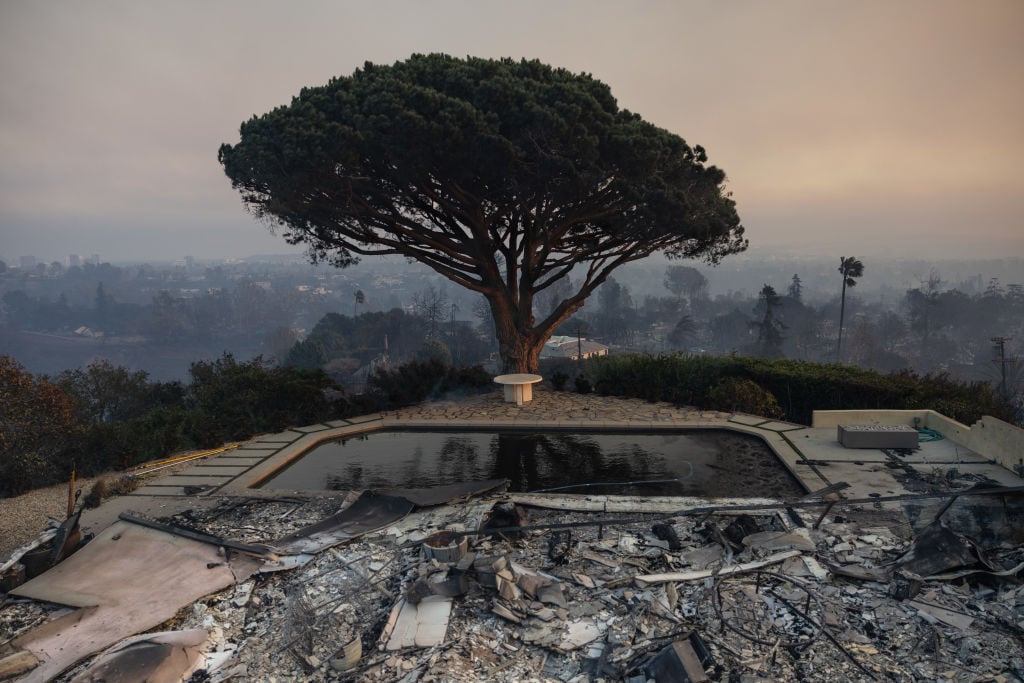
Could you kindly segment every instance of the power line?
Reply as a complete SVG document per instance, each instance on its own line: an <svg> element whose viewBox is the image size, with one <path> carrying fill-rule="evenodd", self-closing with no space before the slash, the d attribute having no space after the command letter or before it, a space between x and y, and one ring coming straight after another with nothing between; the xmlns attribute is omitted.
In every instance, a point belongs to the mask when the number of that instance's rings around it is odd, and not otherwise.
<svg viewBox="0 0 1024 683"><path fill-rule="evenodd" d="M1007 337L997 336L989 340L994 343L993 351L995 355L992 362L999 366L1001 377L1001 393L1004 400L1008 400L1009 395L1007 385L1007 367L1015 364L1019 361L1019 357L1010 356L1006 356L1005 349L1006 342L1011 341L1013 337Z"/></svg>

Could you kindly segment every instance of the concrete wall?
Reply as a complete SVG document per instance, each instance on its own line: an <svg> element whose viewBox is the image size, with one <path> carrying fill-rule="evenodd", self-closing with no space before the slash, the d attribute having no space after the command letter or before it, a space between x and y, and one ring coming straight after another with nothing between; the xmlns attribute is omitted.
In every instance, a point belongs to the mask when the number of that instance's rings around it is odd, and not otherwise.
<svg viewBox="0 0 1024 683"><path fill-rule="evenodd" d="M920 421L917 426L935 430L948 439L987 459L991 460L1012 471L1015 465L1024 465L1024 430L990 416L984 416L977 422L969 427L932 410L832 410L828 411L813 411L812 428L835 428L841 424L914 425L914 417Z"/></svg>

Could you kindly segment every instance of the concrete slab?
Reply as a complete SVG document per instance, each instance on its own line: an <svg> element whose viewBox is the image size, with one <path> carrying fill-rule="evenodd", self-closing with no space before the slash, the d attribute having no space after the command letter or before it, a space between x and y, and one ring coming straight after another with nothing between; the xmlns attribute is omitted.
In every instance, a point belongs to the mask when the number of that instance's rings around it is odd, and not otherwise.
<svg viewBox="0 0 1024 683"><path fill-rule="evenodd" d="M778 432L798 430L804 429L804 426L796 424L777 421L773 421L757 425L759 429L764 429Z"/></svg>
<svg viewBox="0 0 1024 683"><path fill-rule="evenodd" d="M944 470L955 469L962 475L969 474L982 475L997 482L1003 486L1020 486L1024 484L1024 480L1007 470L992 463L978 464L965 464L964 463L943 467Z"/></svg>
<svg viewBox="0 0 1024 683"><path fill-rule="evenodd" d="M127 512L137 515L156 519L170 516L189 509L203 509L216 505L220 495L176 495L185 493L181 487L170 487L154 488L155 494L147 493L147 485L130 494L107 499L97 508L83 510L82 521L83 529L94 534L104 529L117 520L120 513ZM173 488L172 495L167 495L167 488Z"/></svg>
<svg viewBox="0 0 1024 683"><path fill-rule="evenodd" d="M250 467L258 464L277 453L279 451L275 450L276 451L270 451L266 456L260 457L234 457L222 459L220 461L220 466L237 466Z"/></svg>
<svg viewBox="0 0 1024 683"><path fill-rule="evenodd" d="M874 495L883 496L900 495L912 493L896 480L893 475L898 470L893 470L883 465L864 465L866 466L852 468L847 466L829 476L836 481L843 481L851 485L843 491L843 497L852 498L868 497Z"/></svg>
<svg viewBox="0 0 1024 683"><path fill-rule="evenodd" d="M185 475L214 476L218 475L227 476L235 476L243 473L251 468L244 466L225 466L201 465L183 470L180 474Z"/></svg>
<svg viewBox="0 0 1024 683"><path fill-rule="evenodd" d="M793 441L808 459L839 463L844 462L854 463L869 460L885 460L885 455L880 449L847 449L836 441L834 433L830 433L827 437L819 433L822 430L813 430L814 433L805 433L803 440L797 439Z"/></svg>
<svg viewBox="0 0 1024 683"><path fill-rule="evenodd" d="M147 485L129 494L130 497L169 497L192 496L196 495L186 493L183 487L174 486Z"/></svg>
<svg viewBox="0 0 1024 683"><path fill-rule="evenodd" d="M329 425L323 424L317 424L303 427L299 427L293 428L293 430L301 433L306 434L318 432L330 429Z"/></svg>
<svg viewBox="0 0 1024 683"><path fill-rule="evenodd" d="M351 424L363 424L369 422L377 421L381 420L383 416L380 414L369 414L371 415L360 416L348 418L345 420Z"/></svg>
<svg viewBox="0 0 1024 683"><path fill-rule="evenodd" d="M741 414L735 414L728 421L751 426L752 426L767 422L767 418L756 416Z"/></svg>
<svg viewBox="0 0 1024 683"><path fill-rule="evenodd" d="M287 431L279 434L272 434L269 436L261 436L254 441L250 441L248 445L252 446L258 443L290 443L298 438L302 438L302 432Z"/></svg>
<svg viewBox="0 0 1024 683"><path fill-rule="evenodd" d="M987 460L974 452L950 440L944 439L942 440L925 442L917 444L920 449L901 459L906 459L916 462L928 463L933 462L984 461Z"/></svg>
<svg viewBox="0 0 1024 683"><path fill-rule="evenodd" d="M241 448L219 456L215 460L232 459L243 457L269 457L288 444L284 443L271 448L264 447L258 448Z"/></svg>
<svg viewBox="0 0 1024 683"><path fill-rule="evenodd" d="M231 481L234 477L232 476L196 476L172 475L151 484L154 486L209 486L218 487Z"/></svg>

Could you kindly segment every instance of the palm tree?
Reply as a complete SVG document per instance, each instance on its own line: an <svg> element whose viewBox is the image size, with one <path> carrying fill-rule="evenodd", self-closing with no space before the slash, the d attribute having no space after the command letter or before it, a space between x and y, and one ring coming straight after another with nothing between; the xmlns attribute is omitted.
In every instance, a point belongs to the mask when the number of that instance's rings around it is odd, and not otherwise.
<svg viewBox="0 0 1024 683"><path fill-rule="evenodd" d="M841 307L839 325L839 330L836 356L837 362L841 362L841 348L845 310L845 298L847 287L854 287L856 284L856 279L863 275L864 267L863 263L855 257L841 257L841 264L838 270L842 276Z"/></svg>
<svg viewBox="0 0 1024 683"><path fill-rule="evenodd" d="M354 294L353 314L353 318L356 318L357 305L365 303L365 293L361 290L357 290Z"/></svg>

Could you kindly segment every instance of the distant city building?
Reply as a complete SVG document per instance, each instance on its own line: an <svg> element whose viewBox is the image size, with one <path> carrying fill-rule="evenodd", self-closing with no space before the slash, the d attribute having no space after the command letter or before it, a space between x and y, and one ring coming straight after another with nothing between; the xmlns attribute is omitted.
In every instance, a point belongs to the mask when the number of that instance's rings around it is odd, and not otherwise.
<svg viewBox="0 0 1024 683"><path fill-rule="evenodd" d="M66 260L66 266L71 267L82 266L82 258L77 254L70 254Z"/></svg>
<svg viewBox="0 0 1024 683"><path fill-rule="evenodd" d="M25 270L29 270L34 268L37 264L37 260L35 256L30 255L20 256L19 261L21 269Z"/></svg>
<svg viewBox="0 0 1024 683"><path fill-rule="evenodd" d="M85 263L93 265L99 265L100 261L100 258L98 254L93 254L85 259Z"/></svg>
<svg viewBox="0 0 1024 683"><path fill-rule="evenodd" d="M603 356L608 354L609 346L590 340L566 336L553 336L546 343L540 354L540 358L567 358L571 360L578 360L580 356L584 359L596 356Z"/></svg>

